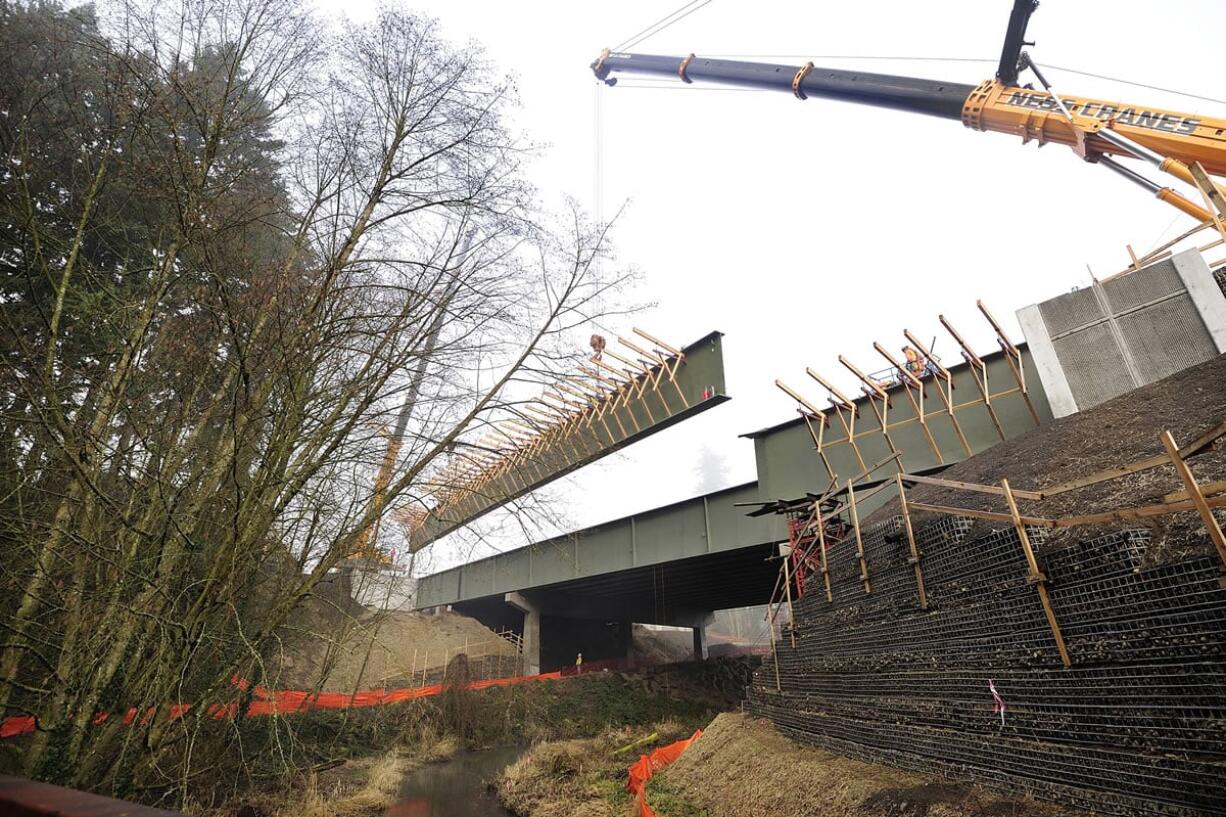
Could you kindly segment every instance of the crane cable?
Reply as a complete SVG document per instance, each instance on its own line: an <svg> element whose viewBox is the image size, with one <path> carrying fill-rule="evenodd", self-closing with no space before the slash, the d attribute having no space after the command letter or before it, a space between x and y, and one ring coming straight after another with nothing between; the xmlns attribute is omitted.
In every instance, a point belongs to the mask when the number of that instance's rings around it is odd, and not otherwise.
<svg viewBox="0 0 1226 817"><path fill-rule="evenodd" d="M615 46L610 50L617 51L638 45L695 12L709 4L713 0L691 0L669 14L661 18Z"/></svg>
<svg viewBox="0 0 1226 817"><path fill-rule="evenodd" d="M594 132L593 183L594 215L597 225L603 226L603 166L604 162L603 115L602 92L604 83L597 83L594 102ZM686 17L710 4L713 0L691 0L667 15L657 20L617 45L611 50L616 51L638 45L675 24Z"/></svg>

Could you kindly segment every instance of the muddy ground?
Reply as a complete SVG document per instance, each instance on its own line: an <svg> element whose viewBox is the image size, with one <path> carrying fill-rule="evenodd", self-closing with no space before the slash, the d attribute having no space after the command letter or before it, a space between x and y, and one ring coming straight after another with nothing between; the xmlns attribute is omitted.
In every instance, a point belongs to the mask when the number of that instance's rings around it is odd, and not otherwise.
<svg viewBox="0 0 1226 817"><path fill-rule="evenodd" d="M1082 412L1055 421L997 445L947 469L939 475L947 479L994 485L1006 477L1014 489L1039 490L1164 453L1160 435L1168 429L1181 447L1226 420L1226 354ZM1054 518L1160 503L1165 495L1183 488L1172 466L1165 465L1040 500L1018 500L1021 514ZM1146 559L1150 566L1212 551L1198 515L1193 511L1173 515L1077 529L1071 534L1083 539L1100 531L1143 526L1155 533ZM1003 497L919 484L908 492L908 499L918 502L1001 512L1008 510ZM1188 462L1199 483L1226 479L1226 436ZM865 520L868 525L900 513L895 499ZM1066 529L1048 535L1048 547L1057 546L1069 535ZM932 515L916 513L913 520L920 525ZM1000 523L980 523L978 527L1000 527Z"/></svg>

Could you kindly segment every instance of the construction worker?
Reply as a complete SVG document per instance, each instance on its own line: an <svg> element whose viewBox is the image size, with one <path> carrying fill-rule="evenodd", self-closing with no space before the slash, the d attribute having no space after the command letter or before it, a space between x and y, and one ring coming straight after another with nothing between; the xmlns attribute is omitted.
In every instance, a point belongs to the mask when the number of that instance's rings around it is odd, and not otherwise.
<svg viewBox="0 0 1226 817"><path fill-rule="evenodd" d="M902 349L906 359L904 364L905 370L917 379L924 377L928 371L927 362L921 354L911 345L906 345Z"/></svg>
<svg viewBox="0 0 1226 817"><path fill-rule="evenodd" d="M576 674L581 674L583 661L583 657L581 652L579 652L575 660Z"/></svg>

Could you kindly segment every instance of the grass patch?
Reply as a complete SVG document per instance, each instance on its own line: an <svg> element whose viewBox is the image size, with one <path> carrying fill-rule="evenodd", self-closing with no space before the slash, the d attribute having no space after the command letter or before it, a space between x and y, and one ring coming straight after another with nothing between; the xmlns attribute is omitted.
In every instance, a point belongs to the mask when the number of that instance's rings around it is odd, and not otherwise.
<svg viewBox="0 0 1226 817"><path fill-rule="evenodd" d="M659 817L709 817L709 812L692 804L685 799L684 793L666 779L657 775L647 784L647 802Z"/></svg>
<svg viewBox="0 0 1226 817"><path fill-rule="evenodd" d="M548 817L577 814L587 817L619 817L630 813L631 799L626 789L628 767L639 755L692 734L692 728L677 721L609 729L594 738L543 742L536 745L503 773L496 783L500 799L509 810L525 817ZM678 792L663 787L658 798L654 778L649 787L649 801L662 817L705 817L706 813L689 805ZM616 754L618 749L653 732L658 737L627 752Z"/></svg>
<svg viewBox="0 0 1226 817"><path fill-rule="evenodd" d="M420 764L448 759L458 751L512 744L536 744L526 756L536 759L516 771L525 800L515 810L522 814L551 814L537 809L541 796L564 809L556 814L622 815L630 805L624 789L626 766L655 746L689 736L729 704L709 680L713 667L681 667L654 674L593 673L579 678L528 683L468 692L460 696L420 699L393 706L359 710L310 712L284 719L239 723L238 728L251 730L244 743L249 760L243 771L247 777L224 776L231 789L215 792L211 803L195 804L187 810L198 817L313 817L331 814L347 817L378 813L390 803L404 774ZM659 739L615 756L613 751L662 727ZM590 814L563 808L564 803L592 810ZM323 770L313 774L295 771L304 767Z"/></svg>

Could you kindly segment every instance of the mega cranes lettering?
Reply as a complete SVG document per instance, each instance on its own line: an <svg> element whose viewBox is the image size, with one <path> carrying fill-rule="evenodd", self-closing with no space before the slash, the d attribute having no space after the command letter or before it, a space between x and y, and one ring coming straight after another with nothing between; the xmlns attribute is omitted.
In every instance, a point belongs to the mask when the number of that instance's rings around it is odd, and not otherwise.
<svg viewBox="0 0 1226 817"><path fill-rule="evenodd" d="M1118 124L1182 134L1193 134L1202 121L1196 118L1176 115L1165 112L1126 107L1095 101L1081 101L1064 97L1064 103L1072 113L1101 120L1112 120ZM1047 93L1027 90L1013 90L1004 100L1007 105L1051 111L1058 110L1055 99Z"/></svg>

